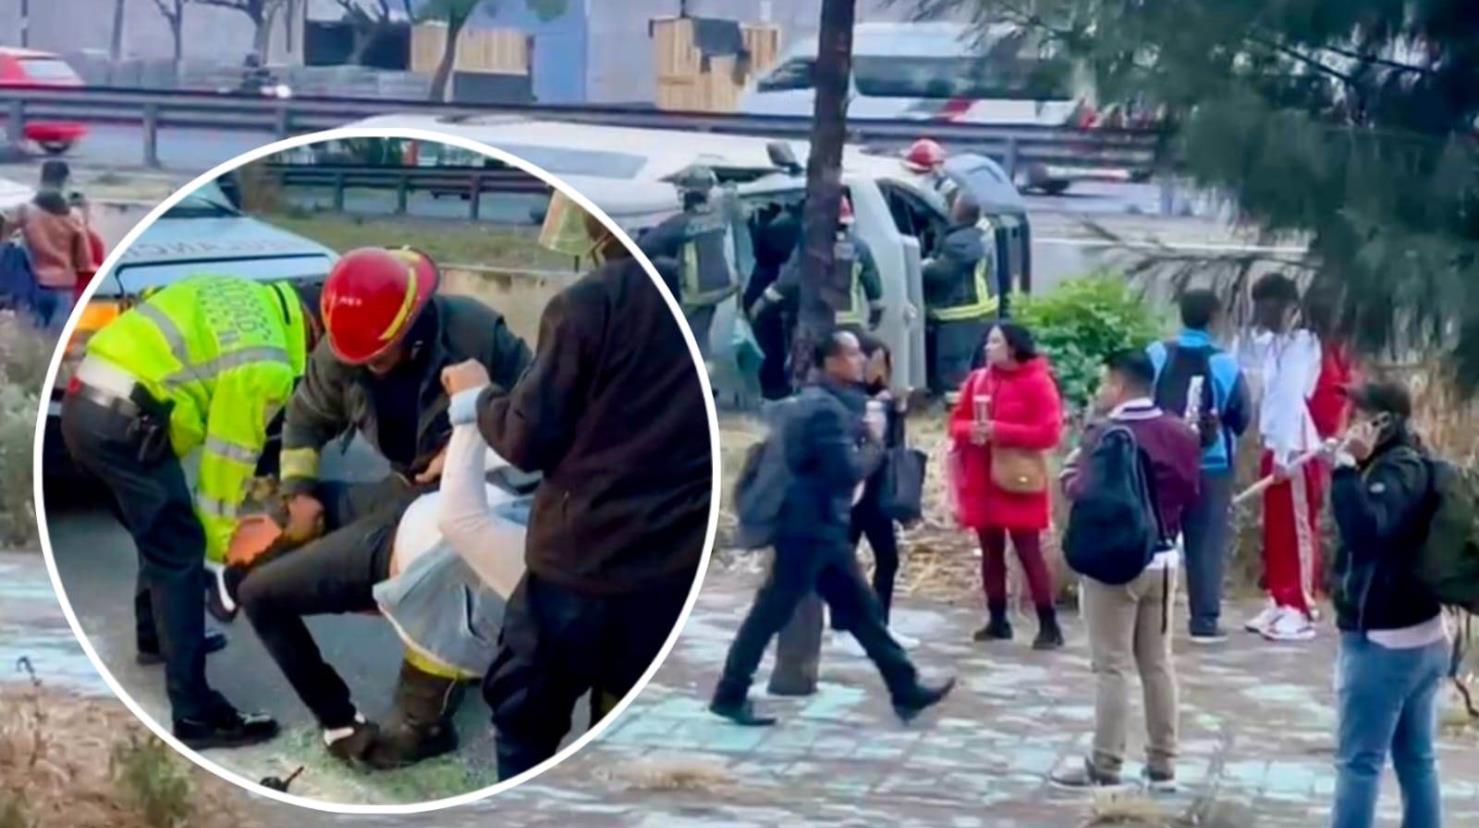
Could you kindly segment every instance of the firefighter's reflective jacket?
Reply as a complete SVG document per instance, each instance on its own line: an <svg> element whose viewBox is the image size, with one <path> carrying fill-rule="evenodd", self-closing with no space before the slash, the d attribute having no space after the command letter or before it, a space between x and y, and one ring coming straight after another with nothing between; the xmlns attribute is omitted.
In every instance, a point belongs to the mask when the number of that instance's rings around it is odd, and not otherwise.
<svg viewBox="0 0 1479 828"><path fill-rule="evenodd" d="M927 318L941 322L964 321L994 316L999 303L991 288L995 260L985 242L985 237L979 224L953 226L946 233L941 242L938 255L926 262L922 272L923 287Z"/></svg>
<svg viewBox="0 0 1479 828"><path fill-rule="evenodd" d="M164 288L120 316L88 340L87 354L129 373L155 400L173 405L169 422L172 448L180 458L199 448L201 456L195 491L197 512L205 530L208 560L221 562L236 524L237 512L266 440L268 425L290 397L306 363L307 333L301 301L292 286L282 283L271 284L228 276L194 276Z"/></svg>
<svg viewBox="0 0 1479 828"><path fill-rule="evenodd" d="M740 261L740 246L736 238L736 224L732 206L726 201L701 209L682 212L670 217L642 236L639 245L649 256L670 258L679 265L680 301L685 311L715 306L741 289L744 263Z"/></svg>
<svg viewBox="0 0 1479 828"><path fill-rule="evenodd" d="M838 237L834 244L834 267L846 274L847 293L845 299L836 309L836 322L840 325L855 325L868 328L875 327L883 309L882 280L869 246L852 231ZM802 238L778 278L764 293L763 302L774 304L795 301L799 292L804 244Z"/></svg>

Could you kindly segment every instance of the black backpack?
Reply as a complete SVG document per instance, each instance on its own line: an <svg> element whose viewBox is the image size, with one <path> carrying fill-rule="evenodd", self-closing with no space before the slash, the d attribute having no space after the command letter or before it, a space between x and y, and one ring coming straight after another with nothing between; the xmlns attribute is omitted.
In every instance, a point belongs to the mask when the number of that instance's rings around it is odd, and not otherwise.
<svg viewBox="0 0 1479 828"><path fill-rule="evenodd" d="M769 426L765 438L747 449L733 491L734 508L738 520L733 543L739 549L760 549L774 545L792 477L785 455L783 431L795 400L794 396L778 403L765 416Z"/></svg>
<svg viewBox="0 0 1479 828"><path fill-rule="evenodd" d="M1089 485L1071 505L1063 546L1066 562L1077 573L1109 585L1125 585L1139 576L1164 546L1158 516L1154 508L1153 479L1133 433L1126 426L1112 425L1102 436L1090 454L1080 462L1085 464L1080 473L1088 475Z"/></svg>
<svg viewBox="0 0 1479 828"><path fill-rule="evenodd" d="M1215 445L1220 435L1219 413L1216 408L1210 358L1219 351L1212 347L1182 347L1174 341L1164 342L1166 360L1157 378L1154 391L1154 403L1164 411L1178 417L1184 417L1189 403L1188 398L1192 377L1202 376L1197 430L1201 447L1205 449Z"/></svg>

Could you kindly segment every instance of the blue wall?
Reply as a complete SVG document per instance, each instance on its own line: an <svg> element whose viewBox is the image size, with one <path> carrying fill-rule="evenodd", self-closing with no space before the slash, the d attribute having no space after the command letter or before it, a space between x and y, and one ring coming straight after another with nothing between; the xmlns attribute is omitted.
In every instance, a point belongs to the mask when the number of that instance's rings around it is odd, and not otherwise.
<svg viewBox="0 0 1479 828"><path fill-rule="evenodd" d="M584 103L587 96L586 82L588 59L589 29L587 22L587 4L593 0L567 0L568 7L561 17L545 22L529 9L525 0L500 0L494 15L483 9L469 22L470 26L518 29L534 37L533 70L533 93L540 103Z"/></svg>

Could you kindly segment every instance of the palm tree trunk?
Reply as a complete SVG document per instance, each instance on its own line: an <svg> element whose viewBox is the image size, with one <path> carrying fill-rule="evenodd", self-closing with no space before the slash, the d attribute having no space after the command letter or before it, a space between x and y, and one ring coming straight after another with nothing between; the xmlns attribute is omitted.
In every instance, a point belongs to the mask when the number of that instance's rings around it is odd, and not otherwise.
<svg viewBox="0 0 1479 828"><path fill-rule="evenodd" d="M824 0L821 15L818 54L814 72L815 104L807 171L807 195L803 216L803 268L796 335L793 344L793 366L798 380L804 380L811 367L812 347L835 322L835 310L846 301L848 286L835 269L833 251L842 189L841 168L852 57L852 34L855 17L855 0Z"/></svg>
<svg viewBox="0 0 1479 828"><path fill-rule="evenodd" d="M442 56L432 81L431 92L431 101L447 101L448 86L455 64L459 35L471 15L449 15L447 22L447 36Z"/></svg>

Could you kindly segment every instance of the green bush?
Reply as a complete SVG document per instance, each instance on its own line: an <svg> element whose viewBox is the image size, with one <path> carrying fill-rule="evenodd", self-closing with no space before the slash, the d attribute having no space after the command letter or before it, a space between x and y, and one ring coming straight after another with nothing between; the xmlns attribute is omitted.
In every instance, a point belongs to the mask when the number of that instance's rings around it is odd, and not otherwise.
<svg viewBox="0 0 1479 828"><path fill-rule="evenodd" d="M154 736L135 733L115 745L111 754L110 769L119 793L125 801L129 802L146 825L164 828L186 825L192 811L190 779L182 766L183 762L168 746Z"/></svg>
<svg viewBox="0 0 1479 828"><path fill-rule="evenodd" d="M1155 312L1129 285L1125 277L1113 271L1097 271L1088 275L1066 281L1046 293L1016 300L1014 317L1032 330L1041 350L1051 360L1067 410L1076 415L1087 409L1096 391L1099 372L1105 358L1121 349L1145 347L1162 333L1162 321Z"/></svg>

